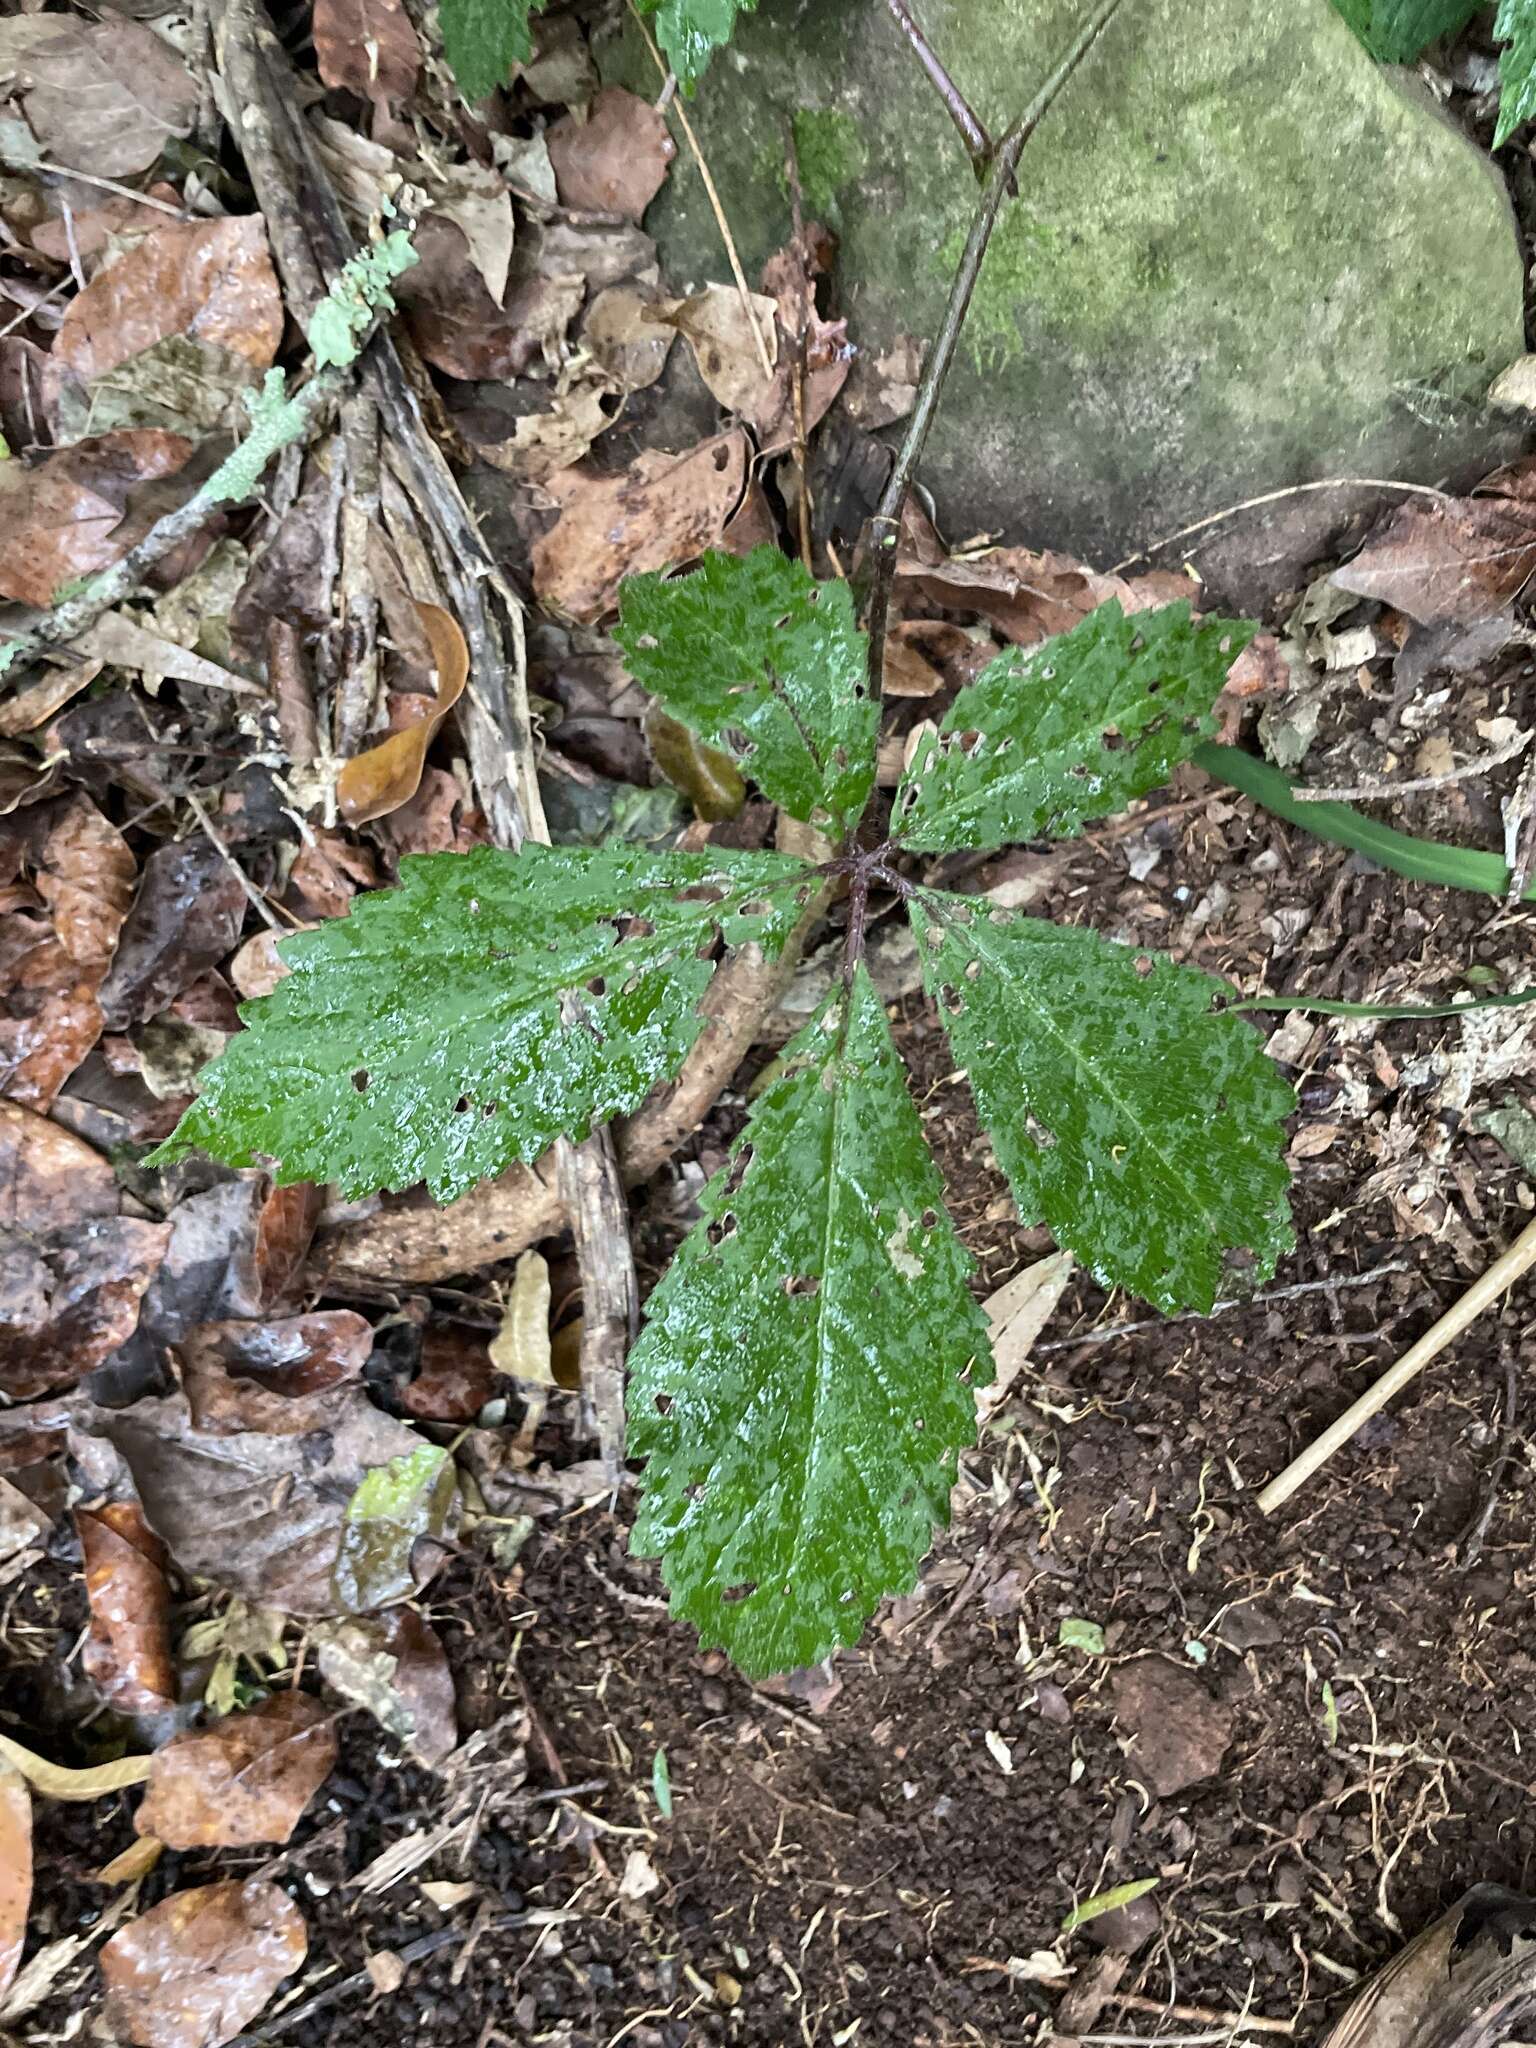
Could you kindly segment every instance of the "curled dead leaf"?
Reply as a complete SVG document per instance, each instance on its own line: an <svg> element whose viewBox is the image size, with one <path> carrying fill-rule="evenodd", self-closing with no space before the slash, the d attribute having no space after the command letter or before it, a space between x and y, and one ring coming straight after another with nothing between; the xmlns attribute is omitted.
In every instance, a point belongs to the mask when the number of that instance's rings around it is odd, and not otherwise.
<svg viewBox="0 0 1536 2048"><path fill-rule="evenodd" d="M170 1633L170 1596L165 1574L166 1552L135 1502L108 1502L93 1510L76 1510L75 1520L81 1543L91 1620L81 1664L105 1700L124 1714L157 1714L176 1705L176 1685Z"/></svg>
<svg viewBox="0 0 1536 2048"><path fill-rule="evenodd" d="M697 818L711 822L728 820L739 815L746 798L746 783L731 756L700 741L690 729L655 705L645 718L644 731L654 762L665 778L691 801Z"/></svg>
<svg viewBox="0 0 1536 2048"><path fill-rule="evenodd" d="M140 2048L221 2048L263 2010L282 1981L300 1967L308 1948L303 1918L286 1894L267 1879L227 1880L173 1895L114 1934L101 1949L101 1969L108 1989L107 2022Z"/></svg>
<svg viewBox="0 0 1536 2048"><path fill-rule="evenodd" d="M1341 590L1389 604L1423 625L1444 621L1472 624L1491 618L1513 600L1536 570L1536 507L1524 493L1454 499L1414 499L1395 510L1353 559L1332 573L1331 581Z"/></svg>
<svg viewBox="0 0 1536 2048"><path fill-rule="evenodd" d="M135 1830L178 1850L284 1843L334 1766L337 1746L332 1720L320 1703L302 1692L279 1692L248 1711L231 1713L207 1727L178 1734L153 1754L146 1792L135 1817Z"/></svg>
<svg viewBox="0 0 1536 2048"><path fill-rule="evenodd" d="M428 748L447 714L459 700L468 679L469 655L462 631L448 613L433 605L418 604L416 608L431 646L438 690L430 712L419 723L393 735L344 764L335 785L339 810L353 827L391 812L413 797L420 783Z"/></svg>

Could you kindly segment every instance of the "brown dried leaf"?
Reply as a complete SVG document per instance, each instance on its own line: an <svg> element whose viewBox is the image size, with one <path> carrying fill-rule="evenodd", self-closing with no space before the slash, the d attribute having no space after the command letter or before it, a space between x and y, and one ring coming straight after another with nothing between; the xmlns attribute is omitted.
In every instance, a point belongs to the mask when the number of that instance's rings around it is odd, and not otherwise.
<svg viewBox="0 0 1536 2048"><path fill-rule="evenodd" d="M88 272L108 248L113 238L162 226L167 217L162 210L126 196L99 196L93 204L71 206L67 224L61 210L27 231L31 247L51 261L65 266L78 256ZM180 193L162 181L150 187L148 195L172 206L180 206ZM61 190L51 191L46 197L56 206L63 195L81 188L72 181Z"/></svg>
<svg viewBox="0 0 1536 2048"><path fill-rule="evenodd" d="M335 1765L337 1746L332 1720L318 1701L302 1693L290 1691L273 1696L248 1711L232 1713L205 1728L179 1734L155 1753L146 1791L134 1820L140 1836L156 1836L173 1850L283 1844Z"/></svg>
<svg viewBox="0 0 1536 2048"><path fill-rule="evenodd" d="M249 1432L211 1438L195 1431L184 1396L139 1400L129 1408L109 1410L82 1403L72 1410L81 1429L115 1447L126 1462L149 1522L165 1541L179 1569L227 1587L251 1604L298 1615L324 1615L347 1611L333 1584L349 1502L367 1472L422 1449L416 1433L372 1406L360 1389L352 1388L325 1429L301 1440ZM378 1604L390 1604L409 1595L439 1559L422 1555L391 1589L378 1595Z"/></svg>
<svg viewBox="0 0 1536 2048"><path fill-rule="evenodd" d="M303 1291L305 1262L324 1205L324 1190L310 1183L293 1183L269 1188L256 1205L249 1277L230 1290L230 1305L239 1312L254 1315L272 1313Z"/></svg>
<svg viewBox="0 0 1536 2048"><path fill-rule="evenodd" d="M350 91L369 101L405 101L412 96L423 57L416 32L401 0L316 0L313 18L313 36L320 77L327 86Z"/></svg>
<svg viewBox="0 0 1536 2048"><path fill-rule="evenodd" d="M688 563L717 543L741 496L749 452L747 437L738 428L712 438L679 455L646 450L622 473L599 476L577 468L549 479L548 488L561 504L560 519L533 547L534 585L541 599L583 623L593 623L613 607L620 582L628 575Z"/></svg>
<svg viewBox="0 0 1536 2048"><path fill-rule="evenodd" d="M108 1216L26 1236L18 1231L0 1246L0 1390L11 1400L26 1400L71 1385L94 1370L131 1338L139 1324L143 1296L157 1273L171 1237L171 1226L130 1217Z"/></svg>
<svg viewBox="0 0 1536 2048"><path fill-rule="evenodd" d="M72 300L53 345L52 360L85 384L169 336L191 336L243 359L256 372L272 364L283 332L282 302L260 215L157 225L97 273L92 283Z"/></svg>
<svg viewBox="0 0 1536 2048"><path fill-rule="evenodd" d="M108 1989L106 2021L140 2048L221 2048L262 2011L282 1981L301 1967L308 1947L302 1916L285 1893L269 1880L253 1878L204 1886L169 1897L111 1937L101 1951L101 1967Z"/></svg>
<svg viewBox="0 0 1536 2048"><path fill-rule="evenodd" d="M0 1232L38 1235L92 1218L115 1217L119 1204L117 1184L111 1166L91 1147L34 1111L9 1103L0 1103Z"/></svg>
<svg viewBox="0 0 1536 2048"><path fill-rule="evenodd" d="M662 374L677 330L652 318L649 310L655 298L654 289L641 289L639 283L624 283L604 288L596 294L587 308L582 325L582 340L608 376L624 392L652 387Z"/></svg>
<svg viewBox="0 0 1536 2048"><path fill-rule="evenodd" d="M724 408L751 417L766 403L774 380L765 374L751 323L754 319L771 364L777 363L780 344L776 300L761 293L751 295L751 318L735 285L708 284L702 292L683 300L656 304L655 318L682 333L693 350L701 379Z"/></svg>
<svg viewBox="0 0 1536 2048"><path fill-rule="evenodd" d="M186 437L152 428L109 432L55 452L31 468L17 461L0 464L0 595L42 608L52 606L58 590L117 561L135 541L137 522L128 516L134 486L178 473L192 452Z"/></svg>
<svg viewBox="0 0 1536 2048"><path fill-rule="evenodd" d="M418 604L416 608L431 645L438 692L429 713L420 721L343 764L336 783L337 805L345 821L353 827L391 812L416 794L429 748L443 720L462 695L468 677L469 655L463 633L450 615L435 605Z"/></svg>
<svg viewBox="0 0 1536 2048"><path fill-rule="evenodd" d="M146 26L111 13L97 23L66 15L37 15L0 21L0 73L21 87L25 117L45 154L72 169L98 177L129 178L153 165L171 139L189 134L196 116L199 95L195 81L165 42Z"/></svg>
<svg viewBox="0 0 1536 2048"><path fill-rule="evenodd" d="M606 383L580 383L558 396L548 408L528 414L516 422L510 437L489 443L477 441L476 452L489 464L524 481L539 482L583 459L596 439L614 422L604 405L612 395Z"/></svg>
<svg viewBox="0 0 1536 2048"><path fill-rule="evenodd" d="M1501 496L1445 500L1414 499L1393 513L1353 560L1332 573L1331 582L1345 591L1389 604L1423 625L1446 621L1472 625L1495 615L1515 598L1536 569L1536 507L1518 498Z"/></svg>
<svg viewBox="0 0 1536 2048"><path fill-rule="evenodd" d="M176 1704L176 1685L170 1633L170 1598L165 1574L166 1552L135 1503L121 1500L74 1513L82 1550L91 1621L80 1661L93 1683L108 1703L128 1715L161 1713Z"/></svg>
<svg viewBox="0 0 1536 2048"><path fill-rule="evenodd" d="M238 939L247 908L245 892L220 851L207 839L197 838L161 846L147 860L137 894L122 931L112 968L99 993L107 1028L119 1031L143 1022L170 1003L204 971L226 959Z"/></svg>
<svg viewBox="0 0 1536 2048"><path fill-rule="evenodd" d="M463 233L472 261L493 303L499 308L504 300L515 239L515 224L510 190L500 172L472 163L443 165L434 171L427 184L432 213L449 221Z"/></svg>
<svg viewBox="0 0 1536 2048"><path fill-rule="evenodd" d="M228 974L240 996L247 1000L266 995L291 971L282 961L276 949L285 933L264 929L245 942L228 963ZM313 926L303 925L294 929L309 929Z"/></svg>
<svg viewBox="0 0 1536 2048"><path fill-rule="evenodd" d="M585 296L582 278L571 269L547 270L540 264L531 268L514 257L514 274L501 304L491 297L462 229L443 216L431 213L420 222L415 244L420 261L396 283L395 294L406 311L411 335L424 359L446 374L459 379L501 381L517 376L557 345Z"/></svg>
<svg viewBox="0 0 1536 2048"><path fill-rule="evenodd" d="M452 1423L471 1422L492 1396L495 1372L486 1335L449 1326L428 1328L423 1334L417 1376L399 1390L399 1404L415 1419Z"/></svg>
<svg viewBox="0 0 1536 2048"><path fill-rule="evenodd" d="M383 1728L428 1764L438 1764L457 1746L458 1732L454 1687L447 1656L436 1633L413 1608L397 1606L381 1615L320 1625L312 1632L321 1676L348 1704L369 1711Z"/></svg>
<svg viewBox="0 0 1536 2048"><path fill-rule="evenodd" d="M359 1378L372 1350L373 1332L365 1318L351 1311L333 1310L269 1322L223 1321L198 1324L175 1346L194 1427L204 1434L223 1435L249 1430L278 1435L303 1435L323 1427L336 1408L335 1389Z"/></svg>
<svg viewBox="0 0 1536 2048"><path fill-rule="evenodd" d="M0 2000L4 1997L15 1977L24 1944L32 1894L32 1818L30 1789L19 1773L7 1765L0 1767Z"/></svg>
<svg viewBox="0 0 1536 2048"><path fill-rule="evenodd" d="M121 834L83 793L76 792L46 814L46 833L37 856L36 888L51 913L54 928L66 952L80 967L107 970L131 903L137 870L134 858Z"/></svg>
<svg viewBox="0 0 1536 2048"><path fill-rule="evenodd" d="M65 660L54 666L43 666L36 680L20 688L0 706L0 737L17 737L34 731L96 678L102 666L100 662Z"/></svg>
<svg viewBox="0 0 1536 2048"><path fill-rule="evenodd" d="M571 111L548 130L547 143L561 205L576 211L618 214L637 223L665 180L676 151L665 118L646 101L620 88L608 87L596 94L583 119Z"/></svg>

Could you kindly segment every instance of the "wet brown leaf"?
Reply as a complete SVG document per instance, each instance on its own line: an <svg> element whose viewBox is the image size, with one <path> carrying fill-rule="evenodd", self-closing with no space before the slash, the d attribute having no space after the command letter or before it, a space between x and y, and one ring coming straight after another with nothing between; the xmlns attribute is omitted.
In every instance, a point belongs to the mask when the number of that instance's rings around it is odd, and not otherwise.
<svg viewBox="0 0 1536 2048"><path fill-rule="evenodd" d="M17 737L34 731L95 679L102 666L101 662L67 659L52 667L44 666L34 681L21 687L0 706L0 737Z"/></svg>
<svg viewBox="0 0 1536 2048"><path fill-rule="evenodd" d="M570 112L548 129L547 144L561 205L576 211L618 214L637 223L665 180L676 150L665 118L646 101L620 88L611 87L601 90L590 103L584 120Z"/></svg>
<svg viewBox="0 0 1536 2048"><path fill-rule="evenodd" d="M231 1306L252 1315L273 1313L302 1290L304 1266L323 1206L323 1189L307 1182L269 1188L257 1204L249 1276L230 1292Z"/></svg>
<svg viewBox="0 0 1536 2048"><path fill-rule="evenodd" d="M0 75L20 86L25 119L46 155L72 169L98 177L129 178L154 164L171 139L190 133L199 103L196 82L165 42L147 27L112 13L96 23L68 15L38 14L0 21Z"/></svg>
<svg viewBox="0 0 1536 2048"><path fill-rule="evenodd" d="M95 1218L115 1216L119 1205L117 1183L110 1164L84 1142L32 1110L9 1103L0 1103L0 1232L38 1234Z"/></svg>
<svg viewBox="0 0 1536 2048"><path fill-rule="evenodd" d="M246 941L229 962L227 973L242 999L251 999L268 994L291 970L284 965L277 950L284 933L264 929ZM294 929L313 928L300 925Z"/></svg>
<svg viewBox="0 0 1536 2048"><path fill-rule="evenodd" d="M204 1434L222 1435L248 1430L277 1435L302 1435L323 1427L335 1410L334 1390L359 1378L372 1350L373 1332L365 1318L351 1311L333 1310L269 1322L225 1321L197 1325L176 1346L194 1427Z"/></svg>
<svg viewBox="0 0 1536 2048"><path fill-rule="evenodd" d="M561 505L560 519L533 546L534 584L540 599L584 623L593 623L613 607L620 582L630 574L684 564L718 543L742 493L749 450L746 434L734 429L677 455L646 451L623 473L600 476L578 468L550 478L548 488Z"/></svg>
<svg viewBox="0 0 1536 2048"><path fill-rule="evenodd" d="M376 888L380 879L373 850L341 833L313 827L290 871L283 902L310 925L344 915L358 889ZM423 698L420 705L430 708L431 698ZM404 722L399 729L403 731L411 721Z"/></svg>
<svg viewBox="0 0 1536 2048"><path fill-rule="evenodd" d="M417 1376L399 1390L399 1403L413 1418L450 1423L471 1422L491 1397L495 1374L486 1335L449 1326L428 1328L423 1334Z"/></svg>
<svg viewBox="0 0 1536 2048"><path fill-rule="evenodd" d="M54 1517L19 1486L0 1476L0 1583L5 1583L38 1562L54 1526ZM4 1881L3 1820L0 1816L0 1924L4 1918L3 1889ZM4 1967L0 1961L0 2000L4 1990Z"/></svg>
<svg viewBox="0 0 1536 2048"><path fill-rule="evenodd" d="M14 1980L24 1944L32 1894L32 1819L30 1790L20 1774L8 1766L0 1766L0 1999Z"/></svg>
<svg viewBox="0 0 1536 2048"><path fill-rule="evenodd" d="M345 820L353 827L391 812L413 796L419 786L427 752L444 718L461 697L468 677L469 651L460 628L448 613L437 606L418 604L416 608L431 645L437 680L437 694L430 711L420 722L392 736L345 763L335 783L338 807Z"/></svg>
<svg viewBox="0 0 1536 2048"><path fill-rule="evenodd" d="M334 1767L337 1748L332 1720L320 1703L301 1692L278 1693L248 1711L231 1713L206 1728L179 1734L155 1753L145 1794L134 1820L140 1836L155 1836L176 1850L286 1843L308 1804Z"/></svg>
<svg viewBox="0 0 1536 2048"><path fill-rule="evenodd" d="M170 1599L165 1574L166 1552L135 1503L109 1502L94 1510L78 1509L74 1517L82 1548L90 1621L81 1661L88 1676L109 1705L128 1715L161 1713L176 1704L176 1686L170 1634Z"/></svg>
<svg viewBox="0 0 1536 2048"><path fill-rule="evenodd" d="M130 1217L107 1216L33 1234L18 1231L0 1244L0 1391L12 1400L25 1400L70 1385L91 1372L130 1339L138 1326L143 1297L159 1268L171 1235L171 1226Z"/></svg>
<svg viewBox="0 0 1536 2048"><path fill-rule="evenodd" d="M128 516L135 487L179 472L191 453L191 443L181 435L148 429L111 432L56 451L32 467L17 461L0 464L0 594L37 607L50 607L61 588L118 560L137 539L137 522Z"/></svg>
<svg viewBox="0 0 1536 2048"><path fill-rule="evenodd" d="M439 1764L457 1745L458 1729L453 1679L444 1648L431 1626L411 1607L396 1607L381 1615L322 1624L313 1632L321 1678L349 1704L371 1712L382 1727L428 1764Z"/></svg>
<svg viewBox="0 0 1536 2048"><path fill-rule="evenodd" d="M119 1031L143 1022L165 1007L207 969L223 961L236 944L248 905L243 888L220 852L205 838L195 838L158 847L146 862L140 886L122 931L112 968L99 993L107 1028Z"/></svg>
<svg viewBox="0 0 1536 2048"><path fill-rule="evenodd" d="M1367 542L1354 559L1332 574L1331 581L1343 590L1389 604L1423 625L1446 621L1472 625L1495 615L1515 598L1536 569L1536 506L1520 496L1496 495L1450 500L1414 499L1398 508Z"/></svg>
<svg viewBox="0 0 1536 2048"><path fill-rule="evenodd" d="M169 1897L111 1937L103 1946L100 1965L108 1989L107 2022L140 2048L220 2048L262 2011L282 1981L301 1967L308 1947L302 1915L285 1894L269 1880L254 1878L204 1886Z"/></svg>
<svg viewBox="0 0 1536 2048"><path fill-rule="evenodd" d="M137 1400L130 1408L109 1410L82 1403L72 1410L79 1428L116 1449L128 1467L148 1519L182 1571L226 1586L250 1604L298 1615L325 1615L348 1611L333 1586L349 1504L365 1474L422 1449L422 1440L411 1429L374 1408L361 1391L353 1388L325 1429L302 1440L250 1432L214 1437L196 1432L184 1396ZM422 1576L408 1558L389 1589L375 1597L384 1605L411 1596ZM439 1560L423 1552L419 1564L434 1570Z"/></svg>
<svg viewBox="0 0 1536 2048"><path fill-rule="evenodd" d="M328 87L348 90L367 100L402 101L411 98L423 59L418 37L401 0L316 0L313 18L313 38L320 77Z"/></svg>

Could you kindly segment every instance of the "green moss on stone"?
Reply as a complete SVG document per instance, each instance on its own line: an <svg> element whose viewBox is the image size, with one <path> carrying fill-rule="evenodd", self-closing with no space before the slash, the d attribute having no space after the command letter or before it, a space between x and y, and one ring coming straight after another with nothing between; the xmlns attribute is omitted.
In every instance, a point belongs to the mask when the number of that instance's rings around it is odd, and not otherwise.
<svg viewBox="0 0 1536 2048"><path fill-rule="evenodd" d="M806 207L814 215L829 217L836 215L839 196L864 171L868 153L857 120L839 109L800 108L793 115L792 126L800 184Z"/></svg>

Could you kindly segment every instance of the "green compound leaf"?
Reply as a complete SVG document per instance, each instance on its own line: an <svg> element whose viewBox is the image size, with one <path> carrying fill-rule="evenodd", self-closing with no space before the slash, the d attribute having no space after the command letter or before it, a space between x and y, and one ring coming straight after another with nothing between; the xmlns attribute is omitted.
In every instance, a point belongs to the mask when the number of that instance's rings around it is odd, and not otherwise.
<svg viewBox="0 0 1536 2048"><path fill-rule="evenodd" d="M839 992L793 1043L725 1169L701 1195L701 1219L649 1303L647 1326L630 1362L630 1450L649 1459L632 1545L637 1556L660 1556L675 1610L752 1677L812 1664L856 1638L881 1595L910 1589L936 1523L946 1522L956 1451L976 1439L975 1389L993 1375L986 1322L966 1287L971 1263L955 1236L879 998L861 965L847 994Z"/></svg>
<svg viewBox="0 0 1536 2048"><path fill-rule="evenodd" d="M1026 1225L1043 1221L1105 1285L1125 1286L1167 1314L1189 1306L1205 1313L1232 1282L1225 1255L1239 1248L1253 1253L1252 1280L1263 1282L1292 1243L1281 1121L1294 1107L1294 1095L1265 1055L1259 1037L1238 1015L1211 1010L1233 991L1211 976L1078 930L923 891L910 905L926 978Z"/></svg>
<svg viewBox="0 0 1536 2048"><path fill-rule="evenodd" d="M714 51L730 41L739 13L755 9L758 0L640 0L641 12L657 16L656 37L684 91L691 97Z"/></svg>
<svg viewBox="0 0 1536 2048"><path fill-rule="evenodd" d="M621 588L617 637L634 678L701 738L727 746L765 795L802 821L853 827L873 787L878 707L867 691L867 642L857 626L847 583L816 584L801 566L766 544L741 557L711 551L696 572L670 581L652 573L626 579Z"/></svg>
<svg viewBox="0 0 1536 2048"><path fill-rule="evenodd" d="M958 696L938 732L920 746L897 793L892 823L902 845L927 852L990 847L1033 838L1073 836L1087 820L1113 813L1158 784L1217 728L1210 712L1231 665L1258 629L1254 624L1224 619L1193 620L1186 600L1129 617L1110 599L1069 632L1030 652L1004 653Z"/></svg>
<svg viewBox="0 0 1536 2048"><path fill-rule="evenodd" d="M1495 37L1507 46L1500 53L1501 96L1494 147L1502 146L1519 125L1536 117L1536 0L1501 0L1495 23Z"/></svg>
<svg viewBox="0 0 1536 2048"><path fill-rule="evenodd" d="M1411 64L1433 42L1459 31L1480 7L1482 0L1334 0L1334 5L1373 57L1384 63Z"/></svg>
<svg viewBox="0 0 1536 2048"><path fill-rule="evenodd" d="M473 104L507 81L514 64L528 62L533 52L529 24L530 14L541 9L546 0L440 0L439 14L447 59L464 99Z"/></svg>
<svg viewBox="0 0 1536 2048"><path fill-rule="evenodd" d="M784 855L719 851L684 855L621 845L600 848L527 846L517 857L489 848L402 860L400 889L360 897L348 916L284 941L280 956L292 971L270 995L241 1008L248 1027L205 1072L200 1096L153 1158L163 1164L197 1148L233 1166L275 1160L279 1182L336 1180L349 1197L424 1181L437 1201L451 1201L479 1180L637 1106L657 1082L675 1075L703 1026L696 1006L714 971L707 949L717 929L733 947L752 939L772 958L781 950L813 885L803 864ZM562 1024L562 1000L570 998L582 1014Z"/></svg>

